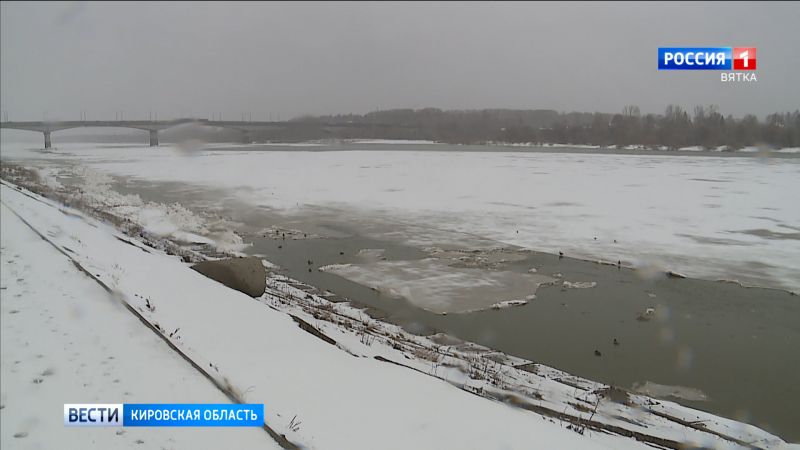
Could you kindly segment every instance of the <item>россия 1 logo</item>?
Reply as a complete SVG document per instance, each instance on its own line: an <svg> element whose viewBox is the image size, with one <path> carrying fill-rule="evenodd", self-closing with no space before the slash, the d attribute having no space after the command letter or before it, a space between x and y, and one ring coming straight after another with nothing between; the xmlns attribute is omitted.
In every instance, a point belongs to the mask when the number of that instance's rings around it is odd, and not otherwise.
<svg viewBox="0 0 800 450"><path fill-rule="evenodd" d="M755 47L660 47L658 51L658 70L702 70L725 71L721 75L721 81L758 81L755 72L757 65L757 56Z"/></svg>

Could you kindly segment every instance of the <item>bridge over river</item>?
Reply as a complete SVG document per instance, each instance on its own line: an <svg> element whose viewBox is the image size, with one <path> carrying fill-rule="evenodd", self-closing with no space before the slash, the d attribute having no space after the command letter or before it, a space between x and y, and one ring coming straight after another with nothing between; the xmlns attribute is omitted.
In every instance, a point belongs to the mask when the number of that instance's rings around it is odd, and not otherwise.
<svg viewBox="0 0 800 450"><path fill-rule="evenodd" d="M158 146L158 131L180 125L191 124L211 127L231 129L241 132L245 141L250 143L252 132L269 129L304 128L344 128L373 127L382 128L399 126L392 124L345 122L286 121L281 122L265 121L230 121L187 118L168 120L108 120L90 121L86 120L74 121L62 121L18 122L8 121L0 122L0 129L9 129L33 131L43 133L45 148L52 148L51 134L57 131L76 128L106 128L110 127L135 129L149 131L150 146Z"/></svg>

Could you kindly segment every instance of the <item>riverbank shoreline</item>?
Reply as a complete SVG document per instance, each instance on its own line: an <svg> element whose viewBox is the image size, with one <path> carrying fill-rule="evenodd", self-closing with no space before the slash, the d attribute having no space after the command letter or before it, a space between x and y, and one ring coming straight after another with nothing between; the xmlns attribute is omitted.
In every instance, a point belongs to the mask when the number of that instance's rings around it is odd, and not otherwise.
<svg viewBox="0 0 800 450"><path fill-rule="evenodd" d="M284 286L293 286L294 289L300 289L296 291L294 296L295 300L300 299L306 298L308 295L312 295L312 298L319 299L323 298L316 294L323 294L311 286L305 285L304 287L303 283L299 283L288 279L283 279ZM308 319L309 321L320 320L321 317L323 317L317 307L316 308L306 311ZM279 302L275 304L281 303L280 299L281 295L285 296L285 290L289 287L279 288L276 291L273 285L273 296L271 301ZM517 363L510 366L511 367L521 367L526 366L534 364L530 361L521 360L516 358ZM341 305L337 304L332 306L335 308L344 308L348 306L344 305ZM367 329L375 327L374 323L373 325L361 325L367 327ZM354 315L357 317L361 317L363 321L364 320L363 316ZM365 337L366 341L370 341L369 337ZM285 289L284 290L283 294L281 294L281 289ZM495 352L490 352L488 353L495 354ZM303 288L298 288L297 286L301 286ZM488 349L483 351L484 352L488 351ZM366 319L369 320L375 320L373 319ZM371 332L366 334L372 334ZM313 294L308 294L311 292ZM288 281L288 285L286 284ZM328 307L324 307L327 309ZM415 340L418 338L414 338Z"/></svg>

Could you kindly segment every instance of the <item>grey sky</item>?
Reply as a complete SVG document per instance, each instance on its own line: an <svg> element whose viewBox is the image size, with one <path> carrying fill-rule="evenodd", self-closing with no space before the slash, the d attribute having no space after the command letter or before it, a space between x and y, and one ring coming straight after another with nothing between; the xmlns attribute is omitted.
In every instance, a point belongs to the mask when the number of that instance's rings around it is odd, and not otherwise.
<svg viewBox="0 0 800 450"><path fill-rule="evenodd" d="M226 119L239 119L245 110L256 119L288 117L305 113L366 112L379 108L549 108L565 111L620 111L624 104L638 104L644 112L660 112L668 102L682 105L717 104L723 113L761 115L800 108L800 3L487 3L297 3L3 3L0 7L0 108L14 120L41 120L46 111L47 119L77 119L83 109L90 119L114 117L115 111L124 111L125 118L146 118L151 109L162 117L188 116L207 117L221 111ZM721 83L717 72L657 72L658 46L754 46L758 48L758 83Z"/></svg>

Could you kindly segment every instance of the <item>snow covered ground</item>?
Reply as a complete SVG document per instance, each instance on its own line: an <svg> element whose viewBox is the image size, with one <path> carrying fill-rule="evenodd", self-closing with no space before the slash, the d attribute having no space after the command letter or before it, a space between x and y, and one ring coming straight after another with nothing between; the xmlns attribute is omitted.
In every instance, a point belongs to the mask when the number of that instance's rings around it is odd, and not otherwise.
<svg viewBox="0 0 800 450"><path fill-rule="evenodd" d="M0 234L2 241L0 268L0 318L0 447L7 449L169 448L174 449L226 448L234 441L239 448L268 449L281 448L262 430L257 428L155 429L125 428L98 428L90 430L64 427L61 413L64 403L120 403L124 402L227 403L227 398L125 309L100 286L78 270L70 260L40 238L3 204L0 208Z"/></svg>
<svg viewBox="0 0 800 450"><path fill-rule="evenodd" d="M50 448L51 433L58 437L58 448L92 448L91 438L98 448L116 447L114 439L166 441L169 448L201 440L212 447L258 448L268 445L258 439L259 430L240 431L225 444L215 445L213 439L225 439L223 432L161 430L141 438L129 430L121 437L107 430L82 430L78 438L60 424L62 402L171 401L208 402L219 400L199 376L190 375L191 368L169 354L166 345L109 299L108 295L66 261L65 254L115 291L115 299L130 304L153 326L169 334L172 343L219 382L249 403L265 403L266 423L304 448L615 448L644 448L644 444L615 434L576 428L558 419L466 393L463 389L513 398L511 403L566 413L662 439L719 448L736 448L734 439L759 446L779 448L785 446L779 439L755 428L666 402L655 402L640 396L629 396L628 406L599 398L599 385L537 365L534 374L499 363L500 371L487 370L501 385L458 369L464 351L442 345L443 359L432 365L428 354L415 358L394 346L402 342L430 353L431 348L390 326L381 333L371 321L359 333L318 316L299 312L286 303L294 288L276 278L270 281L268 294L256 300L227 288L191 270L178 259L148 247L95 220L33 194L18 191L3 185L0 191L2 202L3 338L2 431L3 447L38 446ZM334 346L302 330L285 311L287 307L336 341ZM38 238L9 212L13 210L60 249L64 255ZM510 381L539 393L526 399L510 394ZM327 305L327 310L340 318L346 316L346 305ZM57 410L58 426L45 417L49 408ZM704 426L681 426L675 418L686 423L700 421ZM64 295L63 302L52 302L54 293ZM312 296L311 302L324 307L323 299ZM35 409L29 404L33 398L40 402ZM483 360L477 353L469 361Z"/></svg>
<svg viewBox="0 0 800 450"><path fill-rule="evenodd" d="M238 150L234 151L202 150L188 153L166 146L158 148L67 144L47 154L11 144L3 144L3 158L40 158L40 165L78 163L104 173L156 181L175 181L231 190L240 200L294 214L314 205L339 209L343 215L392 223L394 233L412 244L433 245L425 233L403 233L404 224L436 233L451 233L452 243L468 244L470 236L479 236L507 244L590 259L619 260L634 266L675 271L707 279L737 279L749 284L800 290L800 209L795 207L795 195L800 182L800 159L788 158L620 155L501 152L459 152L445 145L442 151L327 151L323 152Z"/></svg>

